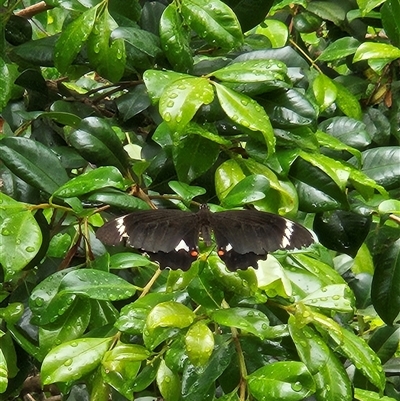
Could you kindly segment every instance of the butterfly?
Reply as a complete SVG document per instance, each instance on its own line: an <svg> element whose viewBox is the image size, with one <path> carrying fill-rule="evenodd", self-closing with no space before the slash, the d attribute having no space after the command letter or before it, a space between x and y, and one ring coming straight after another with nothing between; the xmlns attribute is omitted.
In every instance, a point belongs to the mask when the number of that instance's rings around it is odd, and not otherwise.
<svg viewBox="0 0 400 401"><path fill-rule="evenodd" d="M151 260L159 263L161 269L166 268L188 270L199 254L198 244L200 237L207 246L211 246L213 233L217 247L217 253L229 270L246 269L251 266L257 268L257 262L261 259L266 259L268 253L281 249L293 249L311 245L314 241L312 234L304 227L286 218L270 213L253 210L232 210L212 213L207 205L201 205L198 212L188 212L172 209L141 210L111 220L98 229L96 235L104 244L113 246L120 245L131 247L141 252L148 254Z"/></svg>

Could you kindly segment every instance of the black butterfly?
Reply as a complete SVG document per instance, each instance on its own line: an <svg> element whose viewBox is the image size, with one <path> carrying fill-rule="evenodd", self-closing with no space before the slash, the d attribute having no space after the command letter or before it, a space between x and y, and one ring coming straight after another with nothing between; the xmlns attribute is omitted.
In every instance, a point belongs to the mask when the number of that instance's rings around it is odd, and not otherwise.
<svg viewBox="0 0 400 401"><path fill-rule="evenodd" d="M202 205L197 213L168 209L146 210L138 211L109 221L97 231L96 236L106 245L123 245L128 246L148 254L151 260L157 261L162 269L166 267L177 269L188 270L199 254L198 242L200 235L207 247L211 245L211 233L213 232L217 246L217 252L219 256L225 263L229 270L245 269L250 266L257 267L257 260L266 258L268 253L280 249L292 249L310 245L314 242L313 238L310 232L299 224L285 218L269 213L252 210L236 210L211 213L207 205Z"/></svg>

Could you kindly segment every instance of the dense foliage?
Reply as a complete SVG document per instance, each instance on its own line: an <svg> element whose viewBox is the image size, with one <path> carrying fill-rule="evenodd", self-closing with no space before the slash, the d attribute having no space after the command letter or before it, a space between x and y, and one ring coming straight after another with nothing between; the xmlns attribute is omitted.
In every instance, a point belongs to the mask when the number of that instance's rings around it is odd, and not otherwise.
<svg viewBox="0 0 400 401"><path fill-rule="evenodd" d="M31 397L47 396L61 394L66 400L154 400L156 396L168 401L245 400L400 401L400 200L400 79L400 0L282 0L172 0L47 0L43 2L2 0L0 56L0 104L2 128L0 135L0 394L0 399ZM229 272L212 249L201 248L201 256L188 272L161 270L144 256L119 248L106 248L95 236L96 229L113 216L153 206L196 210L200 203L208 203L213 211L251 206L293 218L315 232L320 242L305 250L273 253L255 269Z"/></svg>

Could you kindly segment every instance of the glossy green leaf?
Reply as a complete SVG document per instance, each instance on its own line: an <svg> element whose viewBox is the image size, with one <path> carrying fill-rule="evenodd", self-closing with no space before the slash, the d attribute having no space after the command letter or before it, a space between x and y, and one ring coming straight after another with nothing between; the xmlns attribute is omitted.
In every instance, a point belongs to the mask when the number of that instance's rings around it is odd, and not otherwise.
<svg viewBox="0 0 400 401"><path fill-rule="evenodd" d="M60 293L69 294L79 294L93 299L114 301L128 298L135 294L136 290L136 287L116 275L103 271L91 269L82 269L69 272L66 276L64 276L60 283L59 289Z"/></svg>
<svg viewBox="0 0 400 401"><path fill-rule="evenodd" d="M315 383L310 373L303 363L295 361L282 361L268 364L252 373L248 377L248 383L250 392L257 400L264 401L271 399L278 401L282 400L289 401L299 401L314 393L315 389Z"/></svg>
<svg viewBox="0 0 400 401"><path fill-rule="evenodd" d="M338 60L346 57L350 55L355 53L360 44L358 40L352 37L347 36L339 39L330 44L318 57L318 60L323 61L329 61Z"/></svg>
<svg viewBox="0 0 400 401"><path fill-rule="evenodd" d="M312 315L314 325L326 332L346 356L353 362L357 369L361 371L368 380L379 389L382 391L385 383L385 377L381 363L377 356L363 339L357 336L353 333L343 328L333 320L321 314L314 312Z"/></svg>
<svg viewBox="0 0 400 401"><path fill-rule="evenodd" d="M98 14L93 26L93 28L87 40L87 49L89 61L99 74L112 81L116 81L120 80L124 73L126 60L126 53L123 39L119 39L111 40L111 32L118 27L115 21L109 13L107 8L104 8L102 13Z"/></svg>
<svg viewBox="0 0 400 401"><path fill-rule="evenodd" d="M142 346L134 344L127 344L119 343L111 350L106 352L101 363L102 367L102 374L104 381L116 389L119 393L123 394L126 398L130 398L135 390L134 382L137 374L141 366L141 361L146 360L149 355L148 351Z"/></svg>
<svg viewBox="0 0 400 401"><path fill-rule="evenodd" d="M245 83L252 82L260 82L280 80L285 82L287 79L287 68L285 64L277 60L248 60L246 61L233 63L226 66L207 75L213 76L222 81L233 82L241 82Z"/></svg>
<svg viewBox="0 0 400 401"><path fill-rule="evenodd" d="M199 370L195 369L193 365L189 363L186 363L182 375L182 399L185 401L203 401L210 396L210 388L213 395L215 391L214 383L223 373L231 363L235 354L235 350L230 338L226 337L220 336L219 343L216 343L215 348L207 364Z"/></svg>
<svg viewBox="0 0 400 401"><path fill-rule="evenodd" d="M269 155L275 150L275 139L270 121L264 109L253 99L247 96L234 91L224 86L214 82L219 102L228 117L238 124L253 131L260 131L263 135L268 148Z"/></svg>
<svg viewBox="0 0 400 401"><path fill-rule="evenodd" d="M235 185L225 198L222 201L223 206L228 207L232 207L254 202L264 198L266 195L266 193L270 186L269 180L265 176L261 175L250 175L245 178Z"/></svg>
<svg viewBox="0 0 400 401"><path fill-rule="evenodd" d="M4 393L6 391L8 383L8 375L7 362L5 358L2 350L0 348L0 393Z"/></svg>
<svg viewBox="0 0 400 401"><path fill-rule="evenodd" d="M118 106L119 115L123 120L124 122L139 114L141 112L147 109L150 105L150 99L147 93L144 85L138 85L131 90L127 93L118 97L116 100L117 108Z"/></svg>
<svg viewBox="0 0 400 401"><path fill-rule="evenodd" d="M376 256L375 261L375 272L372 284L371 295L374 307L380 316L386 323L390 325L394 323L398 317L400 309L400 287L396 284L400 278L400 240L397 240L381 254Z"/></svg>
<svg viewBox="0 0 400 401"><path fill-rule="evenodd" d="M318 141L321 146L326 147L333 150L343 150L348 152L358 159L361 165L361 152L358 150L344 143L335 137L326 133L322 131L318 130L316 133L316 137Z"/></svg>
<svg viewBox="0 0 400 401"><path fill-rule="evenodd" d="M329 212L323 214L315 216L313 228L321 243L328 248L339 252L346 253L354 258L367 236L370 230L372 220L370 216L365 216L350 211L340 210Z"/></svg>
<svg viewBox="0 0 400 401"><path fill-rule="evenodd" d="M341 25L345 21L347 9L343 4L331 0L329 1L313 1L312 4L307 4L307 10L312 13L315 14L321 18L332 22L336 25Z"/></svg>
<svg viewBox="0 0 400 401"><path fill-rule="evenodd" d="M114 167L98 167L97 169L89 171L72 179L65 184L61 186L58 190L53 193L53 197L68 198L78 196L106 187L113 187L123 189L124 187L124 181L122 176L118 169Z"/></svg>
<svg viewBox="0 0 400 401"><path fill-rule="evenodd" d="M12 96L12 92L14 85L13 83L18 76L18 72L16 66L8 64L4 61L2 57L0 57L0 109L3 109L5 107Z"/></svg>
<svg viewBox="0 0 400 401"><path fill-rule="evenodd" d="M357 98L345 86L334 80L332 81L336 88L337 93L336 96L336 104L340 109L347 117L352 118L357 120L361 120L363 115L361 107L359 102Z"/></svg>
<svg viewBox="0 0 400 401"><path fill-rule="evenodd" d="M206 193L206 191L204 188L197 186L191 186L183 182L174 181L170 181L168 184L171 189L185 201L188 202L192 200L194 198L198 196L202 195Z"/></svg>
<svg viewBox="0 0 400 401"><path fill-rule="evenodd" d="M162 302L157 305L152 309L147 317L146 326L150 329L154 329L158 327L172 327L183 328L188 326L194 322L195 315L189 308L182 304L172 301L168 301L166 302Z"/></svg>
<svg viewBox="0 0 400 401"><path fill-rule="evenodd" d="M153 264L147 257L142 255L129 252L122 252L124 253L119 253L111 255L110 260L110 269L123 269L132 268L138 266L145 266Z"/></svg>
<svg viewBox="0 0 400 401"><path fill-rule="evenodd" d="M400 159L400 147L396 146L391 147L382 147L365 150L362 154L363 165L362 170L366 175L387 189L398 188L400 184L400 165L398 162Z"/></svg>
<svg viewBox="0 0 400 401"><path fill-rule="evenodd" d="M400 13L400 4L399 0L386 0L382 6L380 10L383 27L392 44L395 46L400 47L400 23L397 17Z"/></svg>
<svg viewBox="0 0 400 401"><path fill-rule="evenodd" d="M27 205L16 201L1 192L0 194L0 260L5 276L6 281L11 280L15 274L21 271L35 256L38 252L42 243L42 233L31 211L27 210Z"/></svg>
<svg viewBox="0 0 400 401"><path fill-rule="evenodd" d="M199 135L190 135L183 137L179 137L179 138L172 150L172 156L176 171L178 175L178 179L183 182L190 182L197 178L210 169L217 159L220 152L220 148L218 144L207 139ZM190 159L186 156L190 154Z"/></svg>
<svg viewBox="0 0 400 401"><path fill-rule="evenodd" d="M61 73L65 73L74 60L81 48L83 44L88 38L93 28L95 22L98 6L90 8L69 24L62 32L56 43L54 53L54 60L55 66L59 69Z"/></svg>
<svg viewBox="0 0 400 401"><path fill-rule="evenodd" d="M181 11L185 20L189 25L198 35L206 40L210 43L228 50L239 47L243 41L243 37L239 21L233 11L225 4L219 0L213 0L212 2L205 0L183 0L181 4Z"/></svg>
<svg viewBox="0 0 400 401"><path fill-rule="evenodd" d="M283 22L277 19L267 18L255 29L255 33L266 36L270 41L273 48L280 48L284 47L287 43L289 36L288 26Z"/></svg>
<svg viewBox="0 0 400 401"><path fill-rule="evenodd" d="M185 341L186 351L189 358L193 365L198 366L204 366L209 359L214 349L214 338L213 334L204 321L199 321L192 325L187 332L185 337Z"/></svg>
<svg viewBox="0 0 400 401"><path fill-rule="evenodd" d="M48 193L52 193L61 185L68 181L68 176L55 153L41 143L25 137L5 137L0 142L0 158L7 167L17 176L31 185Z"/></svg>
<svg viewBox="0 0 400 401"><path fill-rule="evenodd" d="M396 59L400 58L400 49L392 45L384 43L364 42L358 48L354 56L353 61L356 62L364 60L377 59L385 59L389 62Z"/></svg>
<svg viewBox="0 0 400 401"><path fill-rule="evenodd" d="M171 85L173 83L178 80L187 79L192 76L172 71L162 71L149 69L145 71L143 75L143 79L147 89L148 93L154 104L155 104L159 101L167 86Z"/></svg>
<svg viewBox="0 0 400 401"><path fill-rule="evenodd" d="M386 396L382 396L379 393L362 389L356 388L354 390L354 396L355 400L360 401L396 401L396 399L391 397Z"/></svg>
<svg viewBox="0 0 400 401"><path fill-rule="evenodd" d="M148 204L144 201L127 193L111 188L104 188L104 189L95 191L94 193L89 194L85 198L86 200L94 202L98 202L107 205L113 206L125 211L132 211L144 209L149 209ZM104 176L103 179L107 179Z"/></svg>
<svg viewBox="0 0 400 401"><path fill-rule="evenodd" d="M353 312L353 308L351 302L347 296L350 292L348 288L345 284L335 284L327 286L321 288L321 289L314 292L301 300L302 303L313 307L339 311L342 312Z"/></svg>
<svg viewBox="0 0 400 401"><path fill-rule="evenodd" d="M262 339L269 338L269 320L266 315L259 311L249 308L238 308L221 309L213 312L211 316L213 320L219 324L226 326L240 328L242 331L251 333Z"/></svg>
<svg viewBox="0 0 400 401"><path fill-rule="evenodd" d="M371 139L369 134L364 123L360 121L351 118L345 117L334 117L329 119L328 119L319 124L319 129L333 136L348 145L360 150L364 149L371 143Z"/></svg>
<svg viewBox="0 0 400 401"><path fill-rule="evenodd" d="M181 385L180 380L178 375L169 369L164 360L162 360L157 371L156 381L160 392L163 397L166 401L170 400L171 401L179 399L181 390Z"/></svg>
<svg viewBox="0 0 400 401"><path fill-rule="evenodd" d="M111 34L111 40L123 39L139 51L144 53L151 57L156 57L161 51L159 45L159 41L158 37L144 29L139 29L134 27L130 27L122 26L124 27L119 27L113 30Z"/></svg>
<svg viewBox="0 0 400 401"><path fill-rule="evenodd" d="M275 95L273 101L264 99L262 103L269 117L275 126L284 127L301 127L308 126L317 120L317 115L315 107L305 95L296 89L290 89L281 92Z"/></svg>
<svg viewBox="0 0 400 401"><path fill-rule="evenodd" d="M185 27L180 13L179 13L176 5L172 3L165 8L160 20L160 41L167 58L176 71L188 72L193 67L193 62L192 51L189 44L190 37L190 33L186 26Z"/></svg>
<svg viewBox="0 0 400 401"><path fill-rule="evenodd" d="M57 297L58 288L63 277L71 271L71 269L65 269L55 273L47 277L38 284L33 290L29 299L29 306L33 314L33 318L32 321L36 324L44 325L56 321L58 317L64 313L73 303L76 297L74 294L65 294Z"/></svg>
<svg viewBox="0 0 400 401"><path fill-rule="evenodd" d="M311 211L316 212L335 209L347 203L343 190L347 182L348 174L346 178L345 170L340 172L340 178L331 168L330 161L334 159L327 159L322 164L328 163L321 169L322 165L317 166L312 164L311 160L311 155L308 155L306 161L298 158L291 168L290 173L293 178L299 197L300 208L306 211ZM318 155L313 154L313 157Z"/></svg>
<svg viewBox="0 0 400 401"><path fill-rule="evenodd" d="M86 160L99 166L115 166L123 173L127 172L128 164L128 159L121 142L116 134L109 124L103 119L95 117L88 117L82 120L77 130L68 135L67 140L81 155Z"/></svg>
<svg viewBox="0 0 400 401"><path fill-rule="evenodd" d="M214 97L213 89L208 80L204 78L190 77L178 80L173 82L165 88L160 98L159 105L159 111L164 120L172 131L181 132L193 117L202 104L210 104Z"/></svg>
<svg viewBox="0 0 400 401"><path fill-rule="evenodd" d="M375 331L369 340L368 344L377 354L383 365L388 361L395 356L400 339L400 326L382 326Z"/></svg>
<svg viewBox="0 0 400 401"><path fill-rule="evenodd" d="M67 342L53 348L43 361L41 372L41 377L43 384L49 384L57 382L70 382L78 379L94 370L100 363L105 354L109 350L114 338L82 338Z"/></svg>
<svg viewBox="0 0 400 401"><path fill-rule="evenodd" d="M319 107L321 112L325 110L334 103L337 97L337 89L335 85L332 80L323 74L319 74L314 80L312 86L315 98Z"/></svg>
<svg viewBox="0 0 400 401"><path fill-rule="evenodd" d="M72 340L76 339L83 335L89 324L91 313L90 301L86 299L80 299L74 303L68 311L63 315L63 319L55 323L39 328L39 339L40 347L47 353L56 345ZM85 310L85 314L81 312Z"/></svg>
<svg viewBox="0 0 400 401"><path fill-rule="evenodd" d="M333 352L317 332L310 327L301 325L297 322L294 316L290 316L288 323L289 331L301 360L307 367L313 376L316 384L316 392L317 398L326 401L334 401L339 397L345 401L352 401L352 390L349 378L343 366Z"/></svg>

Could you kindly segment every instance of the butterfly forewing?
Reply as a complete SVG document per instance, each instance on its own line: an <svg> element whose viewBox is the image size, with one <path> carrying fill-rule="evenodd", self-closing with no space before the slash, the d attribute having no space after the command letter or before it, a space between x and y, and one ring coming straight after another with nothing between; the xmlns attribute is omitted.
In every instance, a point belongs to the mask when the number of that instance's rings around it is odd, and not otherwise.
<svg viewBox="0 0 400 401"><path fill-rule="evenodd" d="M265 259L268 253L280 249L292 249L310 245L313 241L313 237L308 230L296 223L274 214L250 210L228 211L213 213L204 204L197 213L185 212L178 210L161 209L135 212L113 220L107 223L97 231L97 237L107 245L117 245L121 243L139 250L147 252L152 260L159 262L161 268L166 267L188 269L197 256L199 236L201 232L208 244L210 230L212 230L216 241L218 254L230 270L244 269L250 266L257 267L258 259Z"/></svg>

